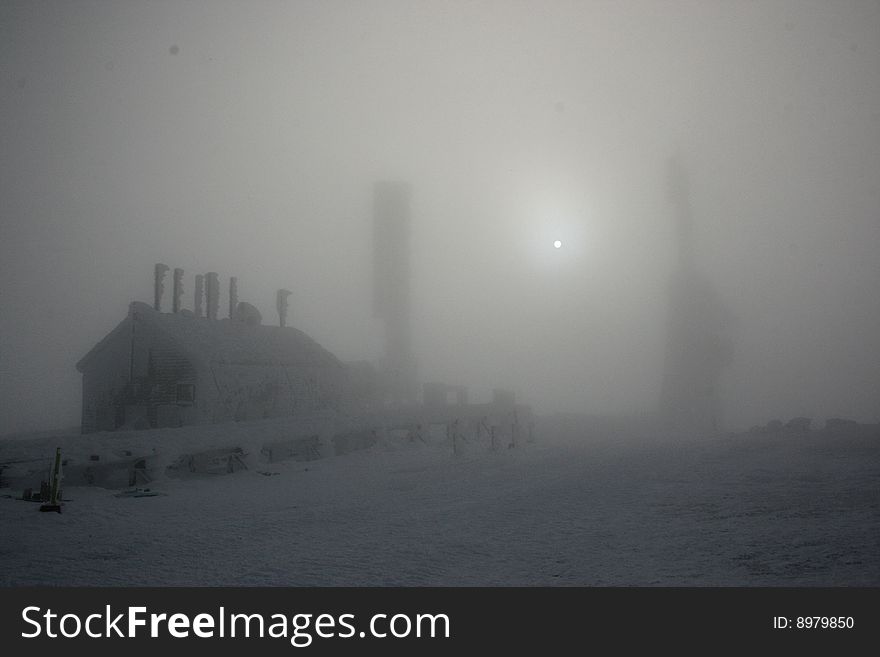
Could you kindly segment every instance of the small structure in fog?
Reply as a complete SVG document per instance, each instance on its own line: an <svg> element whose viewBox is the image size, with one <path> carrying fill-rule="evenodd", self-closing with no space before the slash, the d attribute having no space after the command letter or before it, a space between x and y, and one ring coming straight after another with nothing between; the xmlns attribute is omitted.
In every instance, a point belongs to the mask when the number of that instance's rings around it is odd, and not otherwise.
<svg viewBox="0 0 880 657"><path fill-rule="evenodd" d="M811 424L811 419L804 417L794 417L785 424L784 430L795 433L805 433L809 432Z"/></svg>
<svg viewBox="0 0 880 657"><path fill-rule="evenodd" d="M252 326L259 326L262 322L262 316L258 309L250 303L244 302L238 302L234 314L230 316L237 321Z"/></svg>
<svg viewBox="0 0 880 657"><path fill-rule="evenodd" d="M784 426L781 420L775 419L771 420L765 425L764 430L765 433L776 433L782 431Z"/></svg>
<svg viewBox="0 0 880 657"><path fill-rule="evenodd" d="M429 409L433 409L444 408L452 404L463 406L468 403L468 394L467 387L459 385L449 385L444 383L434 382L423 383L423 405Z"/></svg>
<svg viewBox="0 0 880 657"><path fill-rule="evenodd" d="M836 418L826 418L824 429L827 431L834 431L847 428L855 427L860 424L854 420L834 417Z"/></svg>

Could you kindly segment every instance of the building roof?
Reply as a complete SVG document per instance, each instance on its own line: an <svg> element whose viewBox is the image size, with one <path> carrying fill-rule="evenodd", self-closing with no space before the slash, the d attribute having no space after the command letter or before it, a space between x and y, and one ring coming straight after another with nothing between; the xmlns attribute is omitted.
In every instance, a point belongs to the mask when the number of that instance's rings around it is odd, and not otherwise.
<svg viewBox="0 0 880 657"><path fill-rule="evenodd" d="M302 331L291 327L252 325L228 319L212 320L196 317L189 312L175 313L162 313L155 310L149 305L141 302L132 302L128 316L77 363L76 368L82 372L88 365L90 360L119 335L130 330L132 322L149 326L172 341L189 357L206 365L213 362L235 364L343 368L342 363L331 353Z"/></svg>

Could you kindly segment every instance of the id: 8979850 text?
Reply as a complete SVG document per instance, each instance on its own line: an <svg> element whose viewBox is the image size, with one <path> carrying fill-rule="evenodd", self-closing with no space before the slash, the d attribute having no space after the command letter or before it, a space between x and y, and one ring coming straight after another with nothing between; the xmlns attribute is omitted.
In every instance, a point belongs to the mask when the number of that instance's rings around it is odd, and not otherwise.
<svg viewBox="0 0 880 657"><path fill-rule="evenodd" d="M773 625L774 629L852 629L854 626L854 618L850 616L839 616L835 617L817 616L799 616L794 618L790 618L782 616L773 616Z"/></svg>

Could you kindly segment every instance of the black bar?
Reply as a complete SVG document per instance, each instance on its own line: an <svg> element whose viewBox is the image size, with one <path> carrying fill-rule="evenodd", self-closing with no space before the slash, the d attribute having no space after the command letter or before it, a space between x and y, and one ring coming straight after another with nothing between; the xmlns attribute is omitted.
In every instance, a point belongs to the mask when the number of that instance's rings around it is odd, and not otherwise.
<svg viewBox="0 0 880 657"><path fill-rule="evenodd" d="M387 654L439 654L490 649L519 655L531 652L568 652L569 647L587 650L608 644L618 650L636 650L645 645L678 650L685 647L713 652L734 648L767 649L825 648L838 651L877 643L880 588L19 588L0 590L0 644L8 655L46 654L47 649L86 649L90 655L118 655L129 649L161 649L163 656L202 650L255 650L254 654L290 654L293 616L304 613L300 644L312 637L305 649L310 654L351 654L375 650ZM59 617L73 612L82 620L92 613L105 614L109 604L112 617L138 606L147 608L140 618L152 613L186 613L190 620L202 612L218 620L224 607L226 638L212 637L173 639L160 621L158 638L148 637L149 619L135 638L87 638L46 638L43 614L48 608ZM232 614L263 614L266 628L273 620L287 624L287 638L229 638L228 617ZM387 622L397 613L408 617L396 620L395 632L403 633L419 614L445 614L449 619L449 637L442 636L444 625L439 622L436 637L392 637ZM322 627L323 634L352 632L351 638L320 638L313 627L319 614L352 614L350 631L339 624ZM42 626L39 638L26 639L21 636L37 629L21 617L28 606L41 608L28 616ZM389 634L384 638L370 637L370 620L377 614L386 614L375 621L379 632ZM94 619L92 628L96 634L107 623ZM69 618L65 631L73 632L76 623ZM127 631L126 618L116 625ZM51 631L59 632L57 616Z"/></svg>

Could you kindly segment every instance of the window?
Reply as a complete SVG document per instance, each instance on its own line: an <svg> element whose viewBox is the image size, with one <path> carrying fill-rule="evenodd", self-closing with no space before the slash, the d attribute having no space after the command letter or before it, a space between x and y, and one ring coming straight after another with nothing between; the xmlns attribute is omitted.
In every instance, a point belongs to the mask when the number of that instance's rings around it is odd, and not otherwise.
<svg viewBox="0 0 880 657"><path fill-rule="evenodd" d="M194 384L177 384L177 403L194 403Z"/></svg>

